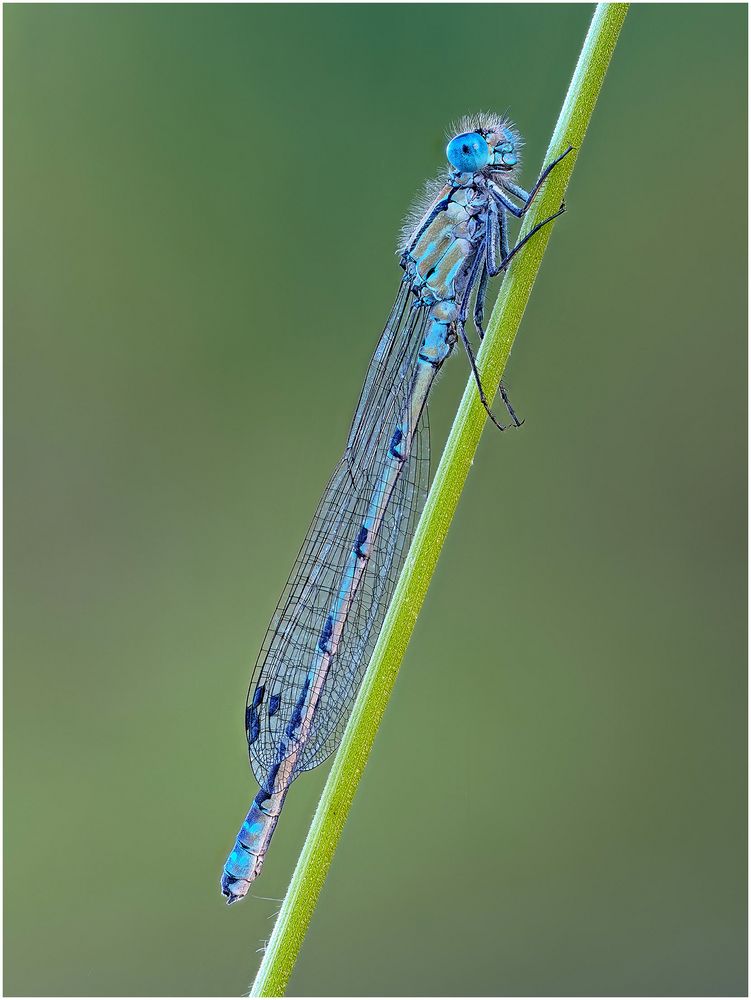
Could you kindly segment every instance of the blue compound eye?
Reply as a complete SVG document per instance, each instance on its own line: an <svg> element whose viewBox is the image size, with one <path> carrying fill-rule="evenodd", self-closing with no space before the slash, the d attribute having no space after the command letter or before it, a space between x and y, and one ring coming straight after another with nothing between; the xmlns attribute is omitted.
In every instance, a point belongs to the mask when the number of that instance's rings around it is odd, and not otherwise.
<svg viewBox="0 0 751 1000"><path fill-rule="evenodd" d="M464 173L474 173L484 168L489 163L489 147L483 136L477 133L466 133L454 137L447 145L446 153L449 163L458 171Z"/></svg>

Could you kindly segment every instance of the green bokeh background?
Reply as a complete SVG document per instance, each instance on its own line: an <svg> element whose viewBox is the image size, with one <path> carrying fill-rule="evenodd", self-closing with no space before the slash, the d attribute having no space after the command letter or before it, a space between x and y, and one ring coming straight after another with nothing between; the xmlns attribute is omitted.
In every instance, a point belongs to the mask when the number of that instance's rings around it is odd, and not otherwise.
<svg viewBox="0 0 751 1000"><path fill-rule="evenodd" d="M366 365L398 286L395 234L415 191L441 166L445 126L467 110L509 109L527 138L525 181L535 179L592 11L587 5L186 6L5 6L5 400L6 404L5 993L14 994L238 995L248 987L278 906L260 897L228 910L218 892L220 869L255 787L246 764L242 720L249 668L323 485L340 452ZM527 423L519 433L486 433L290 987L292 995L712 995L745 993L746 7L739 5L634 6L627 20L512 359L507 382ZM282 897L325 776L325 767L295 784L256 894ZM431 412L437 455L468 373L457 355L440 383Z"/></svg>

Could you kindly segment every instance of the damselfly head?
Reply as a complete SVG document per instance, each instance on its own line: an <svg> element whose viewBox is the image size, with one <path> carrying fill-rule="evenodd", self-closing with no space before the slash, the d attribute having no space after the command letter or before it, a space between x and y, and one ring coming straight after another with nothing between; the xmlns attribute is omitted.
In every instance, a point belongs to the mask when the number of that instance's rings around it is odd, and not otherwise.
<svg viewBox="0 0 751 1000"><path fill-rule="evenodd" d="M446 150L447 160L458 173L475 173L480 172L493 173L500 172L509 173L517 168L520 158L521 138L512 124L506 119L492 113L484 113L463 118L452 131Z"/></svg>
<svg viewBox="0 0 751 1000"><path fill-rule="evenodd" d="M478 114L464 116L452 125L446 133L447 142L446 155L451 167L448 178L449 183L472 183L473 175L479 173L491 178L500 174L508 176L518 169L523 141L512 122L505 117L491 112L482 112ZM414 236L415 230L436 200L443 196L443 190L447 182L447 173L444 167L436 177L426 182L424 192L417 197L404 221L397 246L397 253L401 255L405 247Z"/></svg>

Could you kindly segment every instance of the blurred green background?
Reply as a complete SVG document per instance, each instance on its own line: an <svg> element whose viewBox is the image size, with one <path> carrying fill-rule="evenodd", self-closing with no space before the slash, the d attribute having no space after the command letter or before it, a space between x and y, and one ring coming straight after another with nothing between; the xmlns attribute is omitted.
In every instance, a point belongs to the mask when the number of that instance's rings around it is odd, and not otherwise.
<svg viewBox="0 0 751 1000"><path fill-rule="evenodd" d="M5 6L5 401L6 405L5 994L240 995L249 985L278 906L260 897L228 910L219 894L220 869L255 787L247 765L242 720L249 669L322 487L340 453L365 367L398 287L395 234L415 192L442 165L445 127L465 111L508 108L527 139L524 181L534 181L591 15L588 5ZM741 5L635 6L628 17L512 359L507 383L526 424L518 433L486 434L290 987L293 995L712 995L745 993L746 7ZM282 897L325 776L325 767L295 784L256 895ZM437 456L468 372L459 353L439 385L431 412Z"/></svg>

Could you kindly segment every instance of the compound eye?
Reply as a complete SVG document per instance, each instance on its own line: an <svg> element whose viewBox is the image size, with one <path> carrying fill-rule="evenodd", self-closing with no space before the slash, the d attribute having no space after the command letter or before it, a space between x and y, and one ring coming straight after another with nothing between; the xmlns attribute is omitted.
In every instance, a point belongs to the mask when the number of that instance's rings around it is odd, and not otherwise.
<svg viewBox="0 0 751 1000"><path fill-rule="evenodd" d="M462 173L474 173L482 169L488 164L490 152L487 141L478 133L466 133L454 137L448 144L446 150L446 155L449 162L455 169Z"/></svg>

